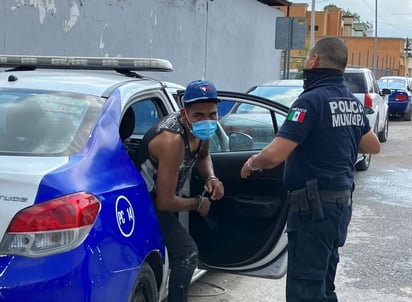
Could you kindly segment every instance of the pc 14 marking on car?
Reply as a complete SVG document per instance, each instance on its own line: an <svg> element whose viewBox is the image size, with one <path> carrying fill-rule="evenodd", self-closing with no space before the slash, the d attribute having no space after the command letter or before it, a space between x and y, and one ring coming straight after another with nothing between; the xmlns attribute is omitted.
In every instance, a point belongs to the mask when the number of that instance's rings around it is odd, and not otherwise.
<svg viewBox="0 0 412 302"><path fill-rule="evenodd" d="M124 196L119 196L116 201L116 213L117 223L120 231L124 237L130 237L132 234L134 230L135 224L135 217L134 213L133 208L129 200Z"/></svg>
<svg viewBox="0 0 412 302"><path fill-rule="evenodd" d="M0 200L4 201L21 202L27 202L28 198L26 197L10 196L8 196L0 195Z"/></svg>

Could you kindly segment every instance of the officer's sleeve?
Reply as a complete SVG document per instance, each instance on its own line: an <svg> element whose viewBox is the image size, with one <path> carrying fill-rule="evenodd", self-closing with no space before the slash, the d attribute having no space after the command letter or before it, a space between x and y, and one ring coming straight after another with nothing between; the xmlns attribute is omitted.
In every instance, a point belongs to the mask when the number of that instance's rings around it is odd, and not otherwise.
<svg viewBox="0 0 412 302"><path fill-rule="evenodd" d="M301 96L293 103L289 111L285 121L276 135L293 141L300 145L303 143L306 138L315 126L317 121L318 112L319 110L314 103L307 99Z"/></svg>

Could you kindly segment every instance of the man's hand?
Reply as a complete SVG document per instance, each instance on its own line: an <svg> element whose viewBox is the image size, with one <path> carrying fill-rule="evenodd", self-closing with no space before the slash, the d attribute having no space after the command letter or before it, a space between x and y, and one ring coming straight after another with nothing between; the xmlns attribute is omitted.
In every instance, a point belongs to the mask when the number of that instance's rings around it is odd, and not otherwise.
<svg viewBox="0 0 412 302"><path fill-rule="evenodd" d="M201 205L200 208L196 211L198 212L200 216L207 216L208 212L209 212L211 203L208 197L202 197Z"/></svg>
<svg viewBox="0 0 412 302"><path fill-rule="evenodd" d="M205 185L210 195L211 200L217 200L221 199L224 195L224 188L223 184L217 177L213 176L207 179Z"/></svg>

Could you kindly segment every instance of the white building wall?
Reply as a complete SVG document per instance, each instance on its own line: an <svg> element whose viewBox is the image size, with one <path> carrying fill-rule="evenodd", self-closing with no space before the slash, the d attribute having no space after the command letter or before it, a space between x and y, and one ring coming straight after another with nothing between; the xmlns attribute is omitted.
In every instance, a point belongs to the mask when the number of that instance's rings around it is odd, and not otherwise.
<svg viewBox="0 0 412 302"><path fill-rule="evenodd" d="M22 0L0 0L0 53L7 54L90 56L152 57L168 58L174 66L174 72L150 75L165 80L177 82L184 85L194 79L207 79L213 81L219 89L244 91L254 84L279 77L281 50L275 50L275 19L281 12L254 0Z"/></svg>

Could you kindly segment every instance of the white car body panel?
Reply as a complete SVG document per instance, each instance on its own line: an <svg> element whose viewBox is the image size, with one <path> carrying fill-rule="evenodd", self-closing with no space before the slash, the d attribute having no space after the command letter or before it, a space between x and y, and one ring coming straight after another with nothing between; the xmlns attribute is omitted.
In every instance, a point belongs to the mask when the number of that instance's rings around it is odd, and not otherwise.
<svg viewBox="0 0 412 302"><path fill-rule="evenodd" d="M10 222L17 212L29 206L33 205L38 190L39 184L44 176L49 172L63 165L68 162L68 157L25 157L1 156L0 159L0 236L2 238Z"/></svg>

